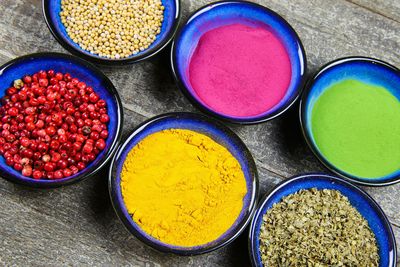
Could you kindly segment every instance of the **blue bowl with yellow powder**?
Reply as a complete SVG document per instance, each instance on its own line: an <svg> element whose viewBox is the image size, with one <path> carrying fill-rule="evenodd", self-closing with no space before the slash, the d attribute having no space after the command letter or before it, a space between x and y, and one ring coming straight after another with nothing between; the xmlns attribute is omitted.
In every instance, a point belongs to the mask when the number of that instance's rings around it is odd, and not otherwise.
<svg viewBox="0 0 400 267"><path fill-rule="evenodd" d="M160 251L182 255L193 255L205 253L218 249L230 243L242 233L250 221L255 209L258 193L258 175L254 160L251 154L245 145L237 135L225 126L214 120L205 116L192 113L168 113L153 118L145 122L138 127L133 132L119 148L113 159L109 174L109 190L111 199L115 210L118 216L128 230L139 239L148 245ZM170 129L189 130L204 135L212 139L213 141L227 149L230 153L237 161L243 173L244 185L246 190L242 199L242 207L238 215L231 226L216 239L204 244L192 246L180 246L168 244L155 237L145 232L129 213L123 196L121 182L122 178L121 173L129 152L140 142L146 138L161 131ZM207 227L207 223L200 227ZM223 193L229 195L230 191Z"/></svg>
<svg viewBox="0 0 400 267"><path fill-rule="evenodd" d="M390 64L373 58L357 57L351 57L335 60L322 67L309 82L301 100L300 111L300 116L303 133L309 146L316 156L329 170L342 177L361 185L372 186L384 186L400 182L400 119L400 70Z"/></svg>
<svg viewBox="0 0 400 267"><path fill-rule="evenodd" d="M74 175L69 177L56 180L49 180L45 179L37 180L24 176L5 163L4 157L0 156L0 168L1 176L13 182L36 188L52 188L67 185L78 182L95 174L110 160L116 150L121 138L123 118L123 110L121 101L118 93L110 80L98 69L94 65L74 56L60 53L36 53L17 58L7 63L0 67L0 97L4 96L8 88L12 85L14 80L20 79L26 75L31 75L41 70L48 70L52 69L56 72L67 73L91 86L100 97L106 101L108 114L110 118L108 126L109 135L106 141L106 147L96 158L93 162L89 164L86 168Z"/></svg>
<svg viewBox="0 0 400 267"><path fill-rule="evenodd" d="M343 179L325 174L306 174L290 178L280 183L273 189L262 199L250 225L249 240L249 250L251 261L253 266L263 266L260 253L260 231L264 216L268 210L272 208L274 204L278 203L285 197L301 190L306 190L315 188L319 190L327 189L339 191L343 196L347 197L351 205L364 217L375 236L378 248L378 253L380 258L379 267L392 267L396 266L397 256L396 242L393 230L387 217L379 205L370 195L360 188Z"/></svg>
<svg viewBox="0 0 400 267"><path fill-rule="evenodd" d="M66 28L62 22L60 16L62 0L42 0L42 7L45 20L50 31L57 41L68 51L84 59L95 63L107 65L121 65L130 64L145 60L157 54L165 48L174 36L178 26L180 17L180 0L161 0L162 4L164 7L164 19L161 26L161 31L156 37L155 41L146 49L130 56L126 58L116 59L111 59L94 54L86 50L81 47L71 39L66 30Z"/></svg>

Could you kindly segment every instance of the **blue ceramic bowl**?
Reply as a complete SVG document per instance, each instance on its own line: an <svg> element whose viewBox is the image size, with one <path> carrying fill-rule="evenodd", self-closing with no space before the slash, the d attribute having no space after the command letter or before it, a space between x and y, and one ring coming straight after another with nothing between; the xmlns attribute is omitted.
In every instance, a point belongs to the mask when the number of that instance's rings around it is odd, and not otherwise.
<svg viewBox="0 0 400 267"><path fill-rule="evenodd" d="M258 179L257 170L253 159L248 149L238 136L225 126L207 117L192 113L170 113L155 117L139 126L127 139L118 150L113 159L109 175L109 186L110 196L115 210L118 216L128 230L138 238L148 245L160 251L184 255L192 255L205 253L215 250L228 244L238 237L245 228L254 213L258 194ZM201 246L191 247L182 247L166 244L154 238L146 233L136 224L128 213L123 200L120 184L121 180L120 174L127 155L140 141L149 135L166 129L187 129L207 135L220 144L226 147L237 159L240 163L246 179L248 192L244 199L244 203L242 211L233 226L224 234L216 240Z"/></svg>
<svg viewBox="0 0 400 267"><path fill-rule="evenodd" d="M266 121L278 116L288 109L295 101L298 97L303 86L306 68L306 55L302 44L298 36L294 30L281 16L269 9L260 5L254 3L243 1L222 1L207 5L194 13L188 20L177 35L172 45L171 62L174 76L178 85L186 97L196 106L203 111L214 116L234 123L247 124L252 124ZM274 107L262 114L252 117L233 117L216 111L201 100L197 95L191 84L188 71L192 56L196 49L199 41L203 34L216 28L235 23L245 24L252 27L262 25L273 31L280 38L288 53L292 67L292 75L290 84L286 94L282 100Z"/></svg>
<svg viewBox="0 0 400 267"><path fill-rule="evenodd" d="M309 146L319 160L331 171L340 176L358 184L369 186L380 186L389 185L400 182L400 169L393 173L384 177L371 178L359 177L346 172L335 166L324 157L317 146L312 133L311 118L313 107L319 96L334 84L343 80L350 79L355 79L370 84L381 86L385 88L397 98L400 100L400 70L382 61L376 59L363 57L350 57L337 60L327 64L318 71L313 78L308 81L307 87L302 97L300 107L300 118L302 130L306 140Z"/></svg>
<svg viewBox="0 0 400 267"><path fill-rule="evenodd" d="M107 162L111 158L115 151L120 140L121 134L123 115L123 110L120 98L115 88L109 79L99 70L91 64L74 56L57 53L38 53L21 57L13 60L0 67L0 98L4 96L6 91L12 84L14 80L19 79L26 75L31 75L41 70L53 69L57 72L68 73L93 87L95 91L102 99L106 100L110 121L108 126L109 136L106 141L106 148L98 155L96 159L83 170L72 176L57 180L36 180L26 177L6 164L4 157L0 156L0 168L1 176L13 182L19 183L27 186L41 188L48 188L57 187L74 183L91 176L98 172Z"/></svg>
<svg viewBox="0 0 400 267"><path fill-rule="evenodd" d="M276 203L280 202L282 198L297 192L302 189L312 189L310 188L337 190L342 194L348 198L350 202L367 221L376 238L379 251L380 261L379 267L393 267L396 265L397 255L395 237L389 221L383 211L373 198L369 196L366 192L352 184L342 179L324 174L309 174L291 178L279 184L262 200L250 225L249 242L249 250L252 263L253 266L263 266L261 260L259 249L259 238L263 215Z"/></svg>
<svg viewBox="0 0 400 267"><path fill-rule="evenodd" d="M59 15L61 10L61 0L42 0L42 7L45 20L49 29L52 34L61 45L70 52L80 57L98 64L113 65L118 65L129 64L145 60L155 55L168 45L173 37L178 27L180 15L180 0L161 0L165 8L164 13L164 19L162 25L160 34L157 36L155 41L147 49L127 58L117 59L108 59L89 52L83 49L69 37Z"/></svg>

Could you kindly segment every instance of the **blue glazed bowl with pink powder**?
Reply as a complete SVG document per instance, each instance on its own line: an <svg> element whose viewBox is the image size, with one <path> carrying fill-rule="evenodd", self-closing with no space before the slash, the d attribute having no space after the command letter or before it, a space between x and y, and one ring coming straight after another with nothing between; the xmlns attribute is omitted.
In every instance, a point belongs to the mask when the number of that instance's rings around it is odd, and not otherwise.
<svg viewBox="0 0 400 267"><path fill-rule="evenodd" d="M191 102L203 111L217 117L234 123L249 124L262 122L277 117L290 107L297 99L304 84L306 65L306 57L304 49L298 36L291 26L279 15L263 6L254 3L243 1L223 1L210 4L195 12L181 29L173 43L171 57L172 69L178 85Z"/></svg>

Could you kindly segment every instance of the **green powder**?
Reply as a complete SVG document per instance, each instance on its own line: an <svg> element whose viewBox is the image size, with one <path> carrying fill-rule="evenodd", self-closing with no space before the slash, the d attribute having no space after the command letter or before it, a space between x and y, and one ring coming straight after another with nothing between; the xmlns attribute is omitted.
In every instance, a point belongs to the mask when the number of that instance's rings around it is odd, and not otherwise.
<svg viewBox="0 0 400 267"><path fill-rule="evenodd" d="M400 101L385 88L368 84L355 80L344 80L328 88L317 100L312 111L312 132L316 144L319 150L328 161L337 168L349 174L364 178L379 178L391 174L400 169Z"/></svg>

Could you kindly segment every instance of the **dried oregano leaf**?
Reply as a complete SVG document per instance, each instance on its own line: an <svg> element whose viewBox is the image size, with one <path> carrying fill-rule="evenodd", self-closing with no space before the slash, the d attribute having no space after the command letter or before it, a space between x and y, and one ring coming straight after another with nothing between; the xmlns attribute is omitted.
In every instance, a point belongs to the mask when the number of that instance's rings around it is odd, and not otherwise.
<svg viewBox="0 0 400 267"><path fill-rule="evenodd" d="M303 190L285 197L278 203L274 204L263 217L260 235L260 253L264 266L370 266L379 266L379 255L375 236L370 229L368 223L356 209L350 204L349 200L338 191L334 190L320 190L315 189Z"/></svg>

